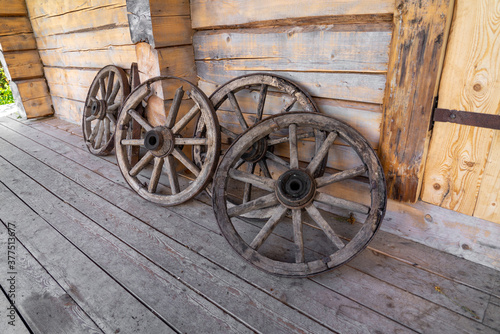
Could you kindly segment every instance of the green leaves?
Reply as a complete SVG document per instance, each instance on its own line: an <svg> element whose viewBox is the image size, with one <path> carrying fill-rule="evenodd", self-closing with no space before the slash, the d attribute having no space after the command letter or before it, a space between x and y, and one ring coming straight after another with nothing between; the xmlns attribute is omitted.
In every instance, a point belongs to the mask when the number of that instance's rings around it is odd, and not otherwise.
<svg viewBox="0 0 500 334"><path fill-rule="evenodd" d="M14 103L14 100L11 89L8 83L8 81L5 75L3 67L0 67L0 105Z"/></svg>

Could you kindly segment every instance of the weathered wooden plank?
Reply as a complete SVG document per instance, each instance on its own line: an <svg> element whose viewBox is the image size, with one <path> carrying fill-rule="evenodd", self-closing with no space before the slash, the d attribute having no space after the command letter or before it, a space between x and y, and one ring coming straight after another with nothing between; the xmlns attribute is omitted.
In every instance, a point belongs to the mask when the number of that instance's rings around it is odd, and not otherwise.
<svg viewBox="0 0 500 334"><path fill-rule="evenodd" d="M364 307L330 290L325 290L309 280L297 280L273 277L262 273L254 268L249 267L233 254L229 246L217 232L213 232L192 224L201 223L209 223L212 229L217 229L216 222L212 216L206 214L206 206L200 203L194 202L190 205L190 211L184 205L166 210L148 202L138 204L135 197L129 198L130 191L101 179L100 181L88 183L98 187L93 190L104 195L109 200L123 208L127 207L134 212L144 211L140 219L153 225L164 233L173 237L184 245L196 250L201 255L223 266L227 270L235 272L275 298L285 300L287 304L299 309L313 318L339 332L373 332L377 330L392 332L397 331L407 331L407 329ZM183 218L175 219L169 218L170 224L158 224L166 219L165 213L174 209L178 212L188 211L197 216L196 220L190 221ZM72 149L66 149L67 153L89 166L103 159L93 156L87 156ZM65 174L73 168L74 175L83 175L84 172L77 170L83 167L77 165L69 167L66 163ZM112 173L119 174L118 169L102 168L95 165L91 169L98 168L104 173ZM43 156L54 162L54 158L43 152ZM59 145L57 140L49 140L51 144ZM108 188L106 192L99 190L102 186ZM64 151L63 147L56 149L60 152ZM196 205L191 209L192 204ZM75 180L81 178L77 176Z"/></svg>
<svg viewBox="0 0 500 334"><path fill-rule="evenodd" d="M494 222L500 223L500 135L498 130L493 134L493 138L481 183L481 188L480 188L474 212L474 216Z"/></svg>
<svg viewBox="0 0 500 334"><path fill-rule="evenodd" d="M5 36L21 34L29 33L33 33L29 19L26 17L2 17L0 21L0 36Z"/></svg>
<svg viewBox="0 0 500 334"><path fill-rule="evenodd" d="M186 16L190 15L190 0L149 0L151 13L151 17L179 16Z"/></svg>
<svg viewBox="0 0 500 334"><path fill-rule="evenodd" d="M0 329L1 333L8 334L29 334L30 332L22 321L19 315L15 310L11 311L11 303L3 293L0 293L0 316L2 320L0 323ZM15 321L11 323L11 317Z"/></svg>
<svg viewBox="0 0 500 334"><path fill-rule="evenodd" d="M45 66L44 69L45 76L48 83L61 84L68 84L76 86L86 87L89 88L99 69L79 69L65 68L51 67Z"/></svg>
<svg viewBox="0 0 500 334"><path fill-rule="evenodd" d="M161 75L170 75L182 77L196 84L195 80L196 76L196 68L194 62L194 56L193 49L191 45L183 46L161 48L156 50L158 53L158 61Z"/></svg>
<svg viewBox="0 0 500 334"><path fill-rule="evenodd" d="M30 167L28 161L15 160L17 164L22 162L24 171L31 174L37 170L43 178L49 178L53 181L44 184L48 189L57 193L58 197L68 200L91 219L101 222L105 228L126 241L128 245L136 247L138 251L156 262L166 273L154 265L136 256L129 255L128 260L141 265L140 271L133 269L133 265L121 263L119 268L114 268L111 263L106 265L104 260L96 260L109 272L126 272L127 279L120 274L113 275L131 289L135 289L138 296L155 308L168 319L172 319L172 324L182 332L192 332L203 328L211 332L225 330L224 325L220 328L208 319L205 311L193 309L188 299L181 302L179 297L175 298L175 293L182 295L189 295L211 313L220 316L211 306L198 299L207 297L216 302L227 312L243 320L255 330L263 332L284 333L319 332L327 330L277 300L271 299L266 294L247 283L219 268L212 268L213 264L147 226L123 211L104 202L97 196L67 179L55 176L54 171L47 168L40 168L34 164ZM105 231L87 224L85 219L69 210L59 209L72 217L73 221L81 220L80 224L54 224L59 231L72 240L87 254L92 256L96 248L100 248L99 253L131 253L121 243ZM165 298L170 293L158 291L162 285L172 286L180 286L179 279L188 286L193 287L206 297L196 297L188 290L184 292L172 291L172 298ZM172 304L174 298L179 305L176 311L162 311L169 308L164 303ZM49 218L51 209L36 208L40 214ZM109 245L102 241L97 245L91 245L96 236L108 241ZM60 201L51 199L51 195L44 195L45 204ZM235 325L230 331L247 331ZM142 291L144 286L157 286L147 291ZM158 294L164 295L161 302L155 298ZM24 200L31 203L30 196L25 196ZM193 319L188 315L197 313L197 318ZM147 267L149 272L143 273L142 267ZM117 263L119 259L114 259L113 263ZM227 294L227 290L234 293Z"/></svg>
<svg viewBox="0 0 500 334"><path fill-rule="evenodd" d="M155 44L155 48L160 48L170 46L175 46L191 44L192 40L193 31L191 28L191 20L189 15L185 16L158 16L152 17L152 25Z"/></svg>
<svg viewBox="0 0 500 334"><path fill-rule="evenodd" d="M194 332L207 329L216 332L251 332L248 328L220 309L178 280L177 276L163 270L141 254L118 239L81 213L69 206L63 205L59 196L67 199L66 183L76 186L73 182L63 177L54 179L55 188L59 186L58 198L25 176L22 186L11 184L15 171L8 171L8 166L4 171L9 181L4 182L10 186L28 204L44 219L51 222L52 227L73 243L81 251L149 308L179 332ZM156 249L156 253L165 262L176 262L179 273L186 254L180 257L163 259L162 254L175 250L168 247L164 240L158 240L157 245L162 245L161 250ZM50 168L41 168L36 160L25 155L26 160L17 160L12 162L23 165L23 169L30 173L35 169L39 169L41 174L51 172ZM82 203L87 202L84 198L93 195L82 188L70 189L70 196ZM131 217L116 207L113 213L115 226L123 222L119 217ZM138 241L144 243L144 236L149 240L159 238L151 230ZM104 212L111 208L107 205L95 207L94 212ZM143 322L144 329L148 332L155 329L147 329L149 324ZM25 194L27 187L33 191L31 195ZM43 197L43 201L37 201L36 197ZM141 226L142 222L137 222L135 226ZM149 252L148 257L154 254ZM16 151L22 155L21 151ZM130 230L126 232L130 235ZM196 314L196 318L191 317Z"/></svg>
<svg viewBox="0 0 500 334"><path fill-rule="evenodd" d="M447 24L451 19L451 11L453 7L449 0L444 1L436 0L398 0L396 4L397 10L394 17L394 37L390 51L389 70L385 92L384 107L384 117L382 128L379 154L386 175L388 195L392 199L414 202L418 199L422 178L428 141L428 131L432 112L433 102L440 75L439 71L446 44L446 33Z"/></svg>
<svg viewBox="0 0 500 334"><path fill-rule="evenodd" d="M26 0L26 2L31 19L35 19L41 17L55 17L71 12L75 12L79 10L98 10L103 7L107 7L125 5L125 0L94 0L90 1L86 0L75 0L71 1L63 0Z"/></svg>
<svg viewBox="0 0 500 334"><path fill-rule="evenodd" d="M317 1L310 3L297 0L289 1L267 1L261 0L249 2L242 0L228 2L221 0L210 1L206 0L195 0L191 2L191 14L193 22L193 28L208 28L220 26L242 25L262 21L269 21L276 25L276 20L281 20L303 18L317 18L329 16L345 16L386 14L391 15L394 11L394 1L384 0L380 1L376 0L360 1L343 0L339 1L325 0Z"/></svg>
<svg viewBox="0 0 500 334"><path fill-rule="evenodd" d="M499 329L500 327L500 306L490 303L486 312L483 322L486 325L494 329Z"/></svg>
<svg viewBox="0 0 500 334"><path fill-rule="evenodd" d="M107 48L85 51L65 51L61 52L57 50L40 50L40 56L45 66L62 67L74 67L97 68L101 68L107 65L112 64L126 69L130 69L131 63L137 61L134 45L122 45L118 46L111 46Z"/></svg>
<svg viewBox="0 0 500 334"><path fill-rule="evenodd" d="M115 28L63 34L42 36L37 37L38 50L53 50L61 52L74 51L86 51L99 50L119 46L131 45L133 44L130 38L129 27L115 27Z"/></svg>
<svg viewBox="0 0 500 334"><path fill-rule="evenodd" d="M63 84L55 84L49 82L50 92L53 97L57 97L84 102L88 94L89 86L86 87L73 85L71 83Z"/></svg>
<svg viewBox="0 0 500 334"><path fill-rule="evenodd" d="M33 99L23 102L24 107L26 112L27 119L42 117L51 115L55 112L52 107L52 101L51 96L42 97Z"/></svg>
<svg viewBox="0 0 500 334"><path fill-rule="evenodd" d="M87 6L81 10L69 11L59 15L54 15L49 7L48 14L43 16L37 17L31 16L31 24L36 37L79 31L90 29L96 30L106 28L128 26L128 22L126 6L124 0L118 3L100 6ZM33 3L28 2L28 8L32 8L32 6L36 6L37 1L31 0Z"/></svg>
<svg viewBox="0 0 500 334"><path fill-rule="evenodd" d="M28 15L25 1L23 0L0 0L0 16L26 16Z"/></svg>
<svg viewBox="0 0 500 334"><path fill-rule="evenodd" d="M39 79L23 80L16 82L23 101L26 101L31 99L49 96L49 94L46 82L44 78L37 78Z"/></svg>
<svg viewBox="0 0 500 334"><path fill-rule="evenodd" d="M21 33L23 34L18 34L6 36L0 36L0 44L4 52L14 51L27 50L32 50L36 49L36 42L33 33Z"/></svg>
<svg viewBox="0 0 500 334"><path fill-rule="evenodd" d="M245 59L245 66L249 68L257 68L263 70L329 72L343 71L354 72L386 72L389 58L388 54L392 33L392 27L385 25L328 25L324 26L284 27L264 29L226 30L196 32L193 38L196 60Z"/></svg>
<svg viewBox="0 0 500 334"><path fill-rule="evenodd" d="M84 106L84 102L73 100L68 99L55 96L52 96L52 101L55 112L57 116L61 118L69 121L75 123L81 123L82 112Z"/></svg>
<svg viewBox="0 0 500 334"><path fill-rule="evenodd" d="M13 80L18 80L34 78L41 77L43 76L43 67L37 50L31 50L31 51L27 51L5 52L4 55L9 71L10 75Z"/></svg>
<svg viewBox="0 0 500 334"><path fill-rule="evenodd" d="M317 97L365 102L381 104L383 99L385 84L385 75L379 74L351 73L330 73L308 72L281 72L275 73L300 84L305 90L309 92L312 96ZM268 72L273 74L273 71L259 67L247 66L247 60L241 60L200 61L196 61L197 72L200 79L213 83L221 85L233 78L241 75L258 72Z"/></svg>
<svg viewBox="0 0 500 334"><path fill-rule="evenodd" d="M0 212L5 223L16 222L17 227L16 236L51 275L68 293L89 316L96 321L104 332L113 332L124 327L134 331L144 331L161 333L169 331L169 327L144 306L70 243L69 241L59 234L44 220L5 187L2 183L0 194L2 202L9 201L9 206L1 206ZM2 168L13 168L5 160L1 159ZM15 181L15 178L8 181ZM43 199L39 199L43 204ZM106 289L101 288L106 285Z"/></svg>
<svg viewBox="0 0 500 334"><path fill-rule="evenodd" d="M18 240L11 242L9 234L15 235L17 228L17 220L11 222L9 231L4 225L0 225L0 244L4 250L9 245L14 245L14 251L15 273L15 304L24 319L32 331L38 333L102 333L101 329L96 325L74 300L49 274ZM0 277L2 284L12 277L7 270L1 270ZM15 319L15 329L21 331L26 328L18 315ZM0 312L2 319L0 323L0 330L8 318L2 312L8 308L1 307ZM3 263L7 264L7 252L2 253ZM13 333L6 330L1 333Z"/></svg>
<svg viewBox="0 0 500 334"><path fill-rule="evenodd" d="M496 9L497 1L481 0L482 1L459 1L456 8L439 91L439 107L480 113L499 114L500 94L500 23ZM425 184L422 195L424 201L470 215L474 213L476 204L492 143L494 130L444 123L436 123L433 130L425 172ZM489 176L482 182L487 182L482 207L486 205L491 208L490 194L491 186L499 181L495 177L496 172L489 169ZM500 223L500 210L496 209L497 214L490 217ZM496 169L499 163L494 161L491 168Z"/></svg>

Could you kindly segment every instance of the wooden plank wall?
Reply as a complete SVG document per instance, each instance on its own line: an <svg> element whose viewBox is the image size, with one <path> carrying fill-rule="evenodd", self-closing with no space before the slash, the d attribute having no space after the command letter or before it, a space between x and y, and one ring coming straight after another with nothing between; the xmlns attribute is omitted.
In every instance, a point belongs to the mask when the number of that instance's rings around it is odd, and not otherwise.
<svg viewBox="0 0 500 334"><path fill-rule="evenodd" d="M52 103L44 76L42 65L31 25L28 16L25 0L0 0L0 49L3 54L2 60L13 83L13 91L15 98L20 99L27 117L31 118L50 115L53 114Z"/></svg>
<svg viewBox="0 0 500 334"><path fill-rule="evenodd" d="M424 201L466 214L500 223L500 131L448 123L435 123L426 167L422 197ZM479 113L500 114L500 13L497 0L458 0L443 71L443 76L439 93L439 107Z"/></svg>
<svg viewBox="0 0 500 334"><path fill-rule="evenodd" d="M258 72L267 72L288 78L300 85L314 97L321 112L338 118L351 125L362 133L376 150L379 143L383 101L392 32L392 19L395 8L393 0L382 0L318 1L310 2L298 1L255 1L191 0L192 27L196 30L193 39L194 52L200 87L209 95L219 86L237 76ZM344 159L353 155L344 148L338 148ZM342 167L335 165L332 160L331 167Z"/></svg>
<svg viewBox="0 0 500 334"><path fill-rule="evenodd" d="M55 113L58 117L74 122L81 122L81 113L89 86L100 68L112 64L130 70L131 63L137 61L135 47L131 41L125 0L97 0L93 1L81 0L52 0L48 1L26 0L29 14L47 80L54 105Z"/></svg>

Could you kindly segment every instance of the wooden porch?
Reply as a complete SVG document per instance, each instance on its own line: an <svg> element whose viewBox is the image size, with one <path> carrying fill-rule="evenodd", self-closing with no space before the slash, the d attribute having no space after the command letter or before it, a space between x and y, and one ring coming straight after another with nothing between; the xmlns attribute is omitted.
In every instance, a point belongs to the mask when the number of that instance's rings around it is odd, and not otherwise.
<svg viewBox="0 0 500 334"><path fill-rule="evenodd" d="M379 230L370 247L342 268L308 279L285 279L266 274L245 263L232 249L221 235L208 198L203 194L183 205L166 208L145 201L129 189L116 165L115 156L97 157L86 151L79 126L53 118L30 121L22 121L11 118L0 118L0 221L1 264L0 333L222 333L245 332L274 333L411 333L494 333L500 331L500 272ZM18 314L10 318L8 296L13 293ZM7 248L15 244L14 264L7 261ZM9 233L17 238L9 241ZM7 322L15 320L15 328Z"/></svg>

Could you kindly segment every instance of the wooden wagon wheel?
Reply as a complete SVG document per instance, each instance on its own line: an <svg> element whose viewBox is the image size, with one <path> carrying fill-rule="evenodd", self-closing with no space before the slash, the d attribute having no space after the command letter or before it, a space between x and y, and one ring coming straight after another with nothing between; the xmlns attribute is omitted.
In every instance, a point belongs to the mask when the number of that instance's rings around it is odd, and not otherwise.
<svg viewBox="0 0 500 334"><path fill-rule="evenodd" d="M212 105L204 93L194 85L184 79L168 76L152 78L134 89L124 103L117 125L115 144L118 165L127 183L142 197L152 202L168 206L176 205L185 202L198 194L210 181L218 162L220 151L220 130ZM160 100L163 109L165 120L163 124L155 124L143 114L144 107L148 110L148 103ZM204 146L207 153L202 165L198 166L194 164L184 151L192 145ZM202 138L194 138L189 134L185 134L188 127L194 130L197 115L201 117L207 126L206 136ZM139 148L146 153L138 160L132 153L131 148ZM159 99L155 92L160 86L165 97ZM179 170L187 173L190 180L179 177Z"/></svg>
<svg viewBox="0 0 500 334"><path fill-rule="evenodd" d="M374 235L384 217L386 205L386 189L383 171L375 153L366 140L353 128L328 116L312 113L289 113L271 117L250 128L233 143L222 159L214 177L213 196L213 205L216 217L224 236L235 250L250 263L267 272L278 275L299 277L317 274L338 266L351 259L364 248ZM266 140L268 145L284 145L288 147L290 159L289 165L283 168L280 177L258 176L240 168L242 157L260 140ZM313 175L336 139L341 139L341 144L350 146L359 158L359 163L343 171L327 169L321 177ZM366 174L365 187L367 202L362 203L329 195L324 191L330 187L337 187L343 182L353 182L352 178L360 178ZM300 150L304 147L300 141L314 138L300 139L302 134L318 129L328 134L309 164L299 163ZM246 202L242 200L236 206L228 201L228 190L235 182L250 183L261 192ZM272 215L259 225L252 221L245 221L244 214L253 212L258 214L261 209L272 209ZM354 212L364 223L350 224L331 213ZM356 194L356 199L363 198L363 194Z"/></svg>
<svg viewBox="0 0 500 334"><path fill-rule="evenodd" d="M82 115L82 128L85 142L89 151L95 155L106 155L110 153L114 146L114 133L119 111L125 99L130 92L130 86L125 71L117 66L109 65L103 68L98 72L91 85L87 96Z"/></svg>
<svg viewBox="0 0 500 334"><path fill-rule="evenodd" d="M220 128L223 135L222 142L228 144L232 142L247 129L265 118L264 114L279 114L291 111L319 112L311 96L297 85L288 79L279 76L262 73L256 73L238 77L226 83L215 91L210 98L221 124L224 120L224 115L228 111L232 114L234 122L230 125L221 125ZM267 159L282 160L273 153L273 147L268 147L265 141L261 141L254 144L253 149L243 156L244 166L248 172L270 176ZM204 161L206 152L202 146L193 145L193 161L198 165ZM196 131L198 137L204 137L205 127L203 122L198 121ZM325 136L323 132L317 131L315 135L318 149ZM250 196L253 185L249 183L245 185L246 198ZM326 164L326 158L318 169L317 175L321 174ZM210 189L206 191L210 194Z"/></svg>

